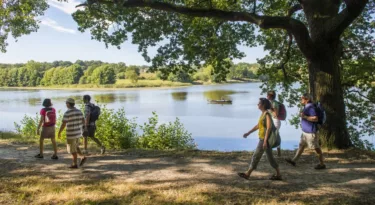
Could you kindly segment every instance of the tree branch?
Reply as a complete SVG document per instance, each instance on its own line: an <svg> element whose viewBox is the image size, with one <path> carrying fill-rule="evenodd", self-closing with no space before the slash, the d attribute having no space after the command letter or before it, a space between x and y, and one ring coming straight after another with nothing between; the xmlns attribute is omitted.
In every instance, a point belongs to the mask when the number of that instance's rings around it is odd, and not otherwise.
<svg viewBox="0 0 375 205"><path fill-rule="evenodd" d="M169 12L173 12L194 17L203 17L219 19L226 21L238 22L241 21L252 23L257 25L263 29L283 29L291 32L303 54L308 58L312 57L313 53L313 44L306 26L300 21L290 17L282 16L262 16L252 13L245 12L227 11L211 8L191 8L184 6L179 6L155 0L127 0L121 5L125 8L149 8L157 10ZM104 4L113 4L113 1L105 0L90 0L97 3ZM78 6L86 6L89 4L85 3Z"/></svg>
<svg viewBox="0 0 375 205"><path fill-rule="evenodd" d="M346 4L346 8L343 10L335 17L330 21L327 21L327 22L325 26L326 27L328 32L328 36L332 36L334 38L338 38L343 33L346 28L350 26L353 21L361 14L365 7L368 2L368 0L344 0L345 4Z"/></svg>

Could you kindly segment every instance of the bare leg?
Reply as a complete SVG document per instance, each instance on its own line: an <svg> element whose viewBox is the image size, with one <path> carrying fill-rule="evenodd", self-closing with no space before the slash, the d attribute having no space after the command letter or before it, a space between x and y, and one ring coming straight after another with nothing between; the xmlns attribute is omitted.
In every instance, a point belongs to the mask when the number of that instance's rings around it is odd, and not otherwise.
<svg viewBox="0 0 375 205"><path fill-rule="evenodd" d="M305 145L301 144L300 143L299 148L295 156L292 160L294 162L296 162L302 154L305 148Z"/></svg>
<svg viewBox="0 0 375 205"><path fill-rule="evenodd" d="M320 148L316 148L315 150L318 155L320 163L320 165L324 165L324 162L322 150Z"/></svg>
<svg viewBox="0 0 375 205"><path fill-rule="evenodd" d="M73 159L73 166L77 166L77 153L72 153Z"/></svg>
<svg viewBox="0 0 375 205"><path fill-rule="evenodd" d="M87 151L88 137L84 137L84 149L87 153Z"/></svg>
<svg viewBox="0 0 375 205"><path fill-rule="evenodd" d="M44 148L44 138L40 137L40 147L39 145L40 151L40 155L43 156Z"/></svg>
<svg viewBox="0 0 375 205"><path fill-rule="evenodd" d="M281 154L281 149L279 145L277 148L277 154L280 158Z"/></svg>
<svg viewBox="0 0 375 205"><path fill-rule="evenodd" d="M53 144L54 155L57 156L57 147L55 138L51 138L52 146Z"/></svg>

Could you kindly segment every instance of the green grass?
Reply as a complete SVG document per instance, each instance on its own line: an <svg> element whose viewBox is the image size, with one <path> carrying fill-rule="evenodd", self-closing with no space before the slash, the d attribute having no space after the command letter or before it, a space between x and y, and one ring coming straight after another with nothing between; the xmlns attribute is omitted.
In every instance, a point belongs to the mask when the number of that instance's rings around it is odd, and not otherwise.
<svg viewBox="0 0 375 205"><path fill-rule="evenodd" d="M33 144L37 143L37 139L28 137L24 137L19 134L12 132L6 132L0 131L0 140L7 141L13 143L20 143Z"/></svg>

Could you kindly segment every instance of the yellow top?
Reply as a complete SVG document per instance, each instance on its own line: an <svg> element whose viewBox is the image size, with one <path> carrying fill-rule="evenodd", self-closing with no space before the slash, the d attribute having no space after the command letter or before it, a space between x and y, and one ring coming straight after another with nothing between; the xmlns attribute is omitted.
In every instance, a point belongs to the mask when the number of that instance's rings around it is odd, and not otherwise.
<svg viewBox="0 0 375 205"><path fill-rule="evenodd" d="M264 123L266 115L267 112L264 112L259 119L258 124L258 130L259 128L258 136L259 134L259 139L264 139L266 132L266 123Z"/></svg>

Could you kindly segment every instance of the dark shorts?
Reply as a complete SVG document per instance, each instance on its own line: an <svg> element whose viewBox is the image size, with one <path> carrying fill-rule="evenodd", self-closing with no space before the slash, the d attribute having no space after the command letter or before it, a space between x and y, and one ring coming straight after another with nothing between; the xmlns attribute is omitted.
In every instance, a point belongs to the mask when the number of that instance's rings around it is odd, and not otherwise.
<svg viewBox="0 0 375 205"><path fill-rule="evenodd" d="M45 139L48 138L54 139L55 137L55 126L50 126L48 127L42 127L41 136L41 138Z"/></svg>
<svg viewBox="0 0 375 205"><path fill-rule="evenodd" d="M88 131L84 131L83 133L83 137L95 137L96 125L92 125L88 126Z"/></svg>

